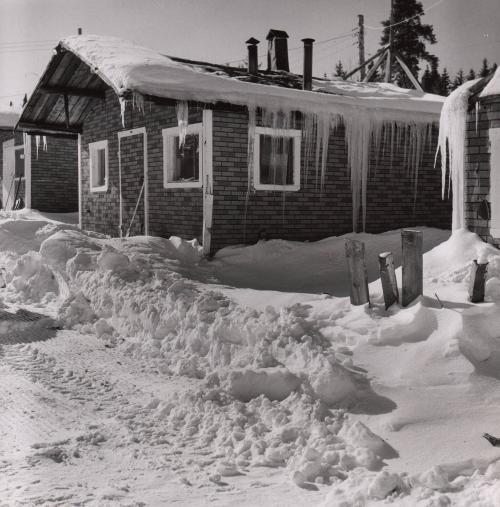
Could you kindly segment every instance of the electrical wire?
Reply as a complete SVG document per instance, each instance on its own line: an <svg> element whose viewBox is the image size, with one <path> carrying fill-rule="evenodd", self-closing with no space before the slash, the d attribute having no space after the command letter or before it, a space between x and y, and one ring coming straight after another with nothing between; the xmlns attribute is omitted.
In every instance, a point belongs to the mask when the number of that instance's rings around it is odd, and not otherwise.
<svg viewBox="0 0 500 507"><path fill-rule="evenodd" d="M420 13L400 21L387 26L377 27L367 25L363 26L367 29L380 31L393 27L400 25L409 21L424 14L434 8L446 0L438 0L437 2L425 9Z"/></svg>

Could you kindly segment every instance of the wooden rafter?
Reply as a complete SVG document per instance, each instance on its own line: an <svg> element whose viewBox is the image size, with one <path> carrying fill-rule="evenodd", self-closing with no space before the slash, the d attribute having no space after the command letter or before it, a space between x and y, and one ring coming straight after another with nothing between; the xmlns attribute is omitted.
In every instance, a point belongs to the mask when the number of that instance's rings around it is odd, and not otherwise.
<svg viewBox="0 0 500 507"><path fill-rule="evenodd" d="M84 89L72 87L58 86L50 86L47 85L39 87L39 91L43 93L52 94L56 94L73 96L84 97L88 97L101 99L105 99L105 91L89 89Z"/></svg>

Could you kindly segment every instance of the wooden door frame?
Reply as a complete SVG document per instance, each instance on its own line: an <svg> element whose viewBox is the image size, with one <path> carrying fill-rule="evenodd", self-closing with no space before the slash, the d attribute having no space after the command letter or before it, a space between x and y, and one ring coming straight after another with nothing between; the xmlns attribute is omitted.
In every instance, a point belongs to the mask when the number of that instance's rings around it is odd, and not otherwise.
<svg viewBox="0 0 500 507"><path fill-rule="evenodd" d="M119 196L120 200L119 215L119 225L120 237L123 237L123 207L122 184L121 144L121 139L142 134L143 136L143 149L144 171L144 235L149 235L149 202L148 179L148 163L147 140L147 132L145 127L139 127L139 128L124 130L118 132L118 153L119 185Z"/></svg>

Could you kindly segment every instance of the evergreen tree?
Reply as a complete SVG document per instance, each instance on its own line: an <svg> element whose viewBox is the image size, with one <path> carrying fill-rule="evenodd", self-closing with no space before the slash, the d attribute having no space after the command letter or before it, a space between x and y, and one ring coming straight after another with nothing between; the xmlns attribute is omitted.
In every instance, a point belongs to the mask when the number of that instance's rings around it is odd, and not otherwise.
<svg viewBox="0 0 500 507"><path fill-rule="evenodd" d="M426 68L422 76L421 80L421 84L424 91L428 91L430 90L432 86L432 82L431 73L428 65Z"/></svg>
<svg viewBox="0 0 500 507"><path fill-rule="evenodd" d="M451 88L451 82L450 77L446 68L443 68L443 71L441 75L440 84L440 94L446 97L449 93Z"/></svg>
<svg viewBox="0 0 500 507"><path fill-rule="evenodd" d="M462 69L459 69L452 83L450 91L454 90L459 87L459 86L465 82L465 77Z"/></svg>
<svg viewBox="0 0 500 507"><path fill-rule="evenodd" d="M476 75L474 69L471 68L468 74L466 79L467 81L472 80L476 78Z"/></svg>
<svg viewBox="0 0 500 507"><path fill-rule="evenodd" d="M343 79L345 79L347 72L345 71L341 60L339 60L335 67L335 72L334 76Z"/></svg>
<svg viewBox="0 0 500 507"><path fill-rule="evenodd" d="M480 70L479 73L479 77L483 78L489 75L490 71L487 58L484 58L482 61L482 65Z"/></svg>
<svg viewBox="0 0 500 507"><path fill-rule="evenodd" d="M393 18L392 23L396 25L392 27L392 48L398 52L407 66L414 75L418 77L421 59L432 65L438 63L438 58L427 50L426 44L432 44L436 43L436 37L434 33L432 25L426 24L422 24L421 17L425 14L421 2L417 0L394 0ZM413 86L407 77L403 70L397 64L393 64L391 79L401 86L409 88ZM389 37L391 20L389 19L382 22L385 27L381 40L381 45L386 45L389 41Z"/></svg>

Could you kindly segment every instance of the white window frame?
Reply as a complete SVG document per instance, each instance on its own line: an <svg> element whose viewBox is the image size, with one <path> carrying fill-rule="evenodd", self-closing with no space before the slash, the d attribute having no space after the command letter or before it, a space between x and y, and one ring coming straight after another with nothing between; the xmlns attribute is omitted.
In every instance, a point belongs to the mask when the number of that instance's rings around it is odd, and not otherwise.
<svg viewBox="0 0 500 507"><path fill-rule="evenodd" d="M201 188L203 184L203 159L202 155L203 149L203 123L201 123L187 125L186 135L193 135L195 134L199 136L199 154L198 158L199 170L199 179L196 181L187 182L178 181L176 182L168 181L168 176L169 166L172 155L175 151L174 143L176 142L176 137L179 137L179 127L175 127L162 129L163 147L163 184L165 189L178 188Z"/></svg>
<svg viewBox="0 0 500 507"><path fill-rule="evenodd" d="M255 127L254 151L253 168L254 189L258 190L273 191L279 190L284 191L300 191L301 142L301 130L295 129L277 129L266 127ZM267 184L260 183L260 135L264 135L276 137L287 137L293 139L293 185Z"/></svg>
<svg viewBox="0 0 500 507"><path fill-rule="evenodd" d="M101 140L93 143L89 143L89 174L90 192L105 192L108 190L109 174L109 159L108 140ZM94 174L94 166L96 158L97 151L104 148L105 150L105 184L100 186L93 186Z"/></svg>
<svg viewBox="0 0 500 507"><path fill-rule="evenodd" d="M26 150L24 144L20 145L18 145L14 146L14 152L23 148L24 151L24 176L21 177L21 181L26 179ZM17 181L19 177L15 176L15 164L14 166L14 177ZM14 157L15 157L15 153L14 153Z"/></svg>

